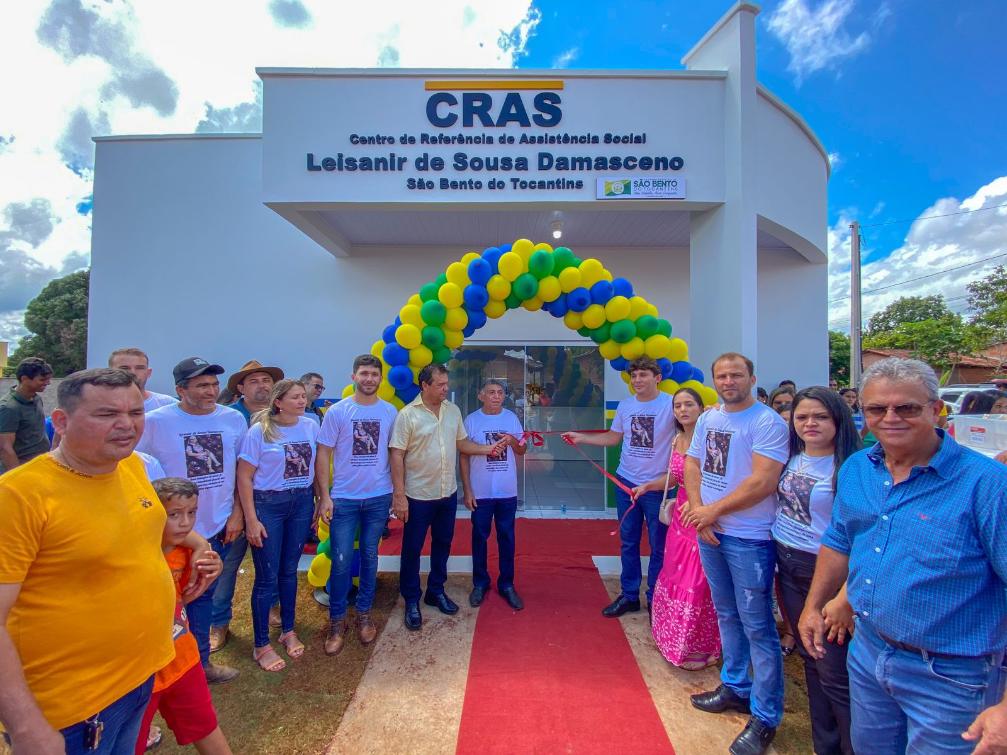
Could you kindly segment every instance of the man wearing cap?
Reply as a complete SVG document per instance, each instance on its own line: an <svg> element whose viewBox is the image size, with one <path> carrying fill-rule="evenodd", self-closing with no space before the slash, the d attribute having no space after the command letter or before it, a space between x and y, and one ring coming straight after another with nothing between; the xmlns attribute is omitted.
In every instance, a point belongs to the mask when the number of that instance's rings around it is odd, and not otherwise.
<svg viewBox="0 0 1007 755"><path fill-rule="evenodd" d="M137 449L156 458L169 476L192 480L200 489L194 530L207 539L215 551L225 560L232 543L244 528L243 515L235 497L235 474L238 448L247 426L241 414L235 410L215 403L219 388L218 376L224 372L223 367L198 357L190 357L177 364L173 371L179 403L161 407L147 414L144 432ZM209 663L209 639L215 583L200 597L187 606L190 626L199 648L201 660L209 683L228 682L239 674L236 669Z"/></svg>
<svg viewBox="0 0 1007 755"><path fill-rule="evenodd" d="M234 395L240 395L239 399L229 406L240 412L245 418L247 424L251 424L251 416L268 406L270 393L275 382L284 378L284 373L280 368L264 366L254 359L245 363L239 371L230 376L227 385L227 390Z"/></svg>

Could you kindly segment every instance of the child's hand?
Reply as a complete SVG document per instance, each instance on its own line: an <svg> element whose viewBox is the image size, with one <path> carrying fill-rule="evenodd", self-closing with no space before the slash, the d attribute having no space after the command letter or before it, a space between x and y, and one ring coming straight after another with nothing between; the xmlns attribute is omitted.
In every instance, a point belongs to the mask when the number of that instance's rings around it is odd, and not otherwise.
<svg viewBox="0 0 1007 755"><path fill-rule="evenodd" d="M202 595L214 580L218 578L223 568L223 563L219 555L212 548L204 551L194 560L192 572L193 578L187 586L182 591L183 602L189 603Z"/></svg>

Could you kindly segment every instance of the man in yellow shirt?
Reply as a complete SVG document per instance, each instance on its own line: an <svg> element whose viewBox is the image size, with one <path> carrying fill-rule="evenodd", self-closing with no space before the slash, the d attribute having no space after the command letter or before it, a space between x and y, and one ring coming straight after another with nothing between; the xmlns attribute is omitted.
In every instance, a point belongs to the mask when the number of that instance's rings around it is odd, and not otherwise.
<svg viewBox="0 0 1007 755"><path fill-rule="evenodd" d="M16 753L131 753L151 690L154 673L173 659L172 629L175 600L174 585L160 547L166 515L146 477L141 459L132 453L144 426L143 395L131 372L104 368L77 372L62 381L52 421L63 442L52 453L40 456L0 477L0 659L0 718Z"/></svg>
<svg viewBox="0 0 1007 755"><path fill-rule="evenodd" d="M418 602L421 595L419 569L420 555L428 528L431 532L431 565L424 602L449 615L458 612L458 606L444 592L448 558L453 537L457 506L456 462L458 449L469 455L489 455L507 444L507 439L495 445L478 444L469 439L458 407L446 399L449 383L447 368L438 363L423 367L419 375L420 393L415 400L401 410L396 420L389 445L389 458L393 489L392 507L395 516L405 523L400 561L400 590L405 602L405 626L411 630L419 630L423 624Z"/></svg>

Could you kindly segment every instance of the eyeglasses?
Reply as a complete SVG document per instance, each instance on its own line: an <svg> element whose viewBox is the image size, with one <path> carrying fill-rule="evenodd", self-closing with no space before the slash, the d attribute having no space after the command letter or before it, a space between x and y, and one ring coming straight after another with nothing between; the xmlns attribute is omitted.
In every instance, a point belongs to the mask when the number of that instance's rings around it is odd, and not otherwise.
<svg viewBox="0 0 1007 755"><path fill-rule="evenodd" d="M871 405L863 407L864 414L873 419L880 419L885 417L889 411L894 411L897 416L903 419L910 419L919 417L922 413L924 406L916 403L907 403L893 406L885 406Z"/></svg>

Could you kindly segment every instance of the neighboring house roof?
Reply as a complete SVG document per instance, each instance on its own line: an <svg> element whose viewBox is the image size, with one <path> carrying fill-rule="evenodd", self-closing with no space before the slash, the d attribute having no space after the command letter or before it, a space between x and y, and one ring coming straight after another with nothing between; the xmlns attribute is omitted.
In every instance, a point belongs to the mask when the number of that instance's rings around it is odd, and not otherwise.
<svg viewBox="0 0 1007 755"><path fill-rule="evenodd" d="M1001 360L985 356L965 356L951 355L957 358L955 364L959 366L972 367L997 368L1001 366ZM863 355L874 354L884 357L889 357L912 358L913 354L910 350L902 349L884 349L872 348L863 350Z"/></svg>

